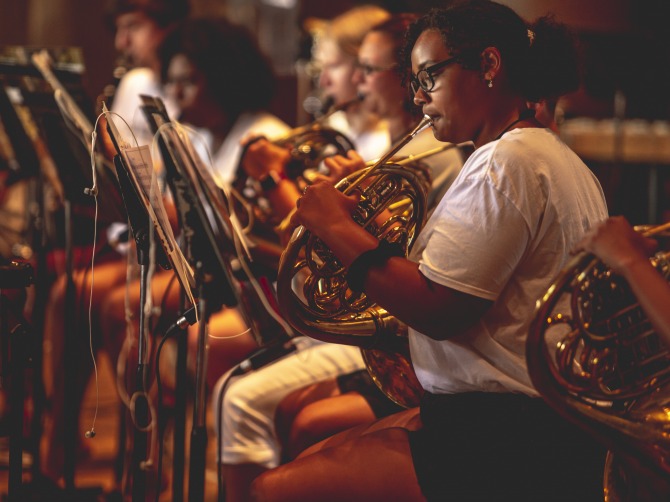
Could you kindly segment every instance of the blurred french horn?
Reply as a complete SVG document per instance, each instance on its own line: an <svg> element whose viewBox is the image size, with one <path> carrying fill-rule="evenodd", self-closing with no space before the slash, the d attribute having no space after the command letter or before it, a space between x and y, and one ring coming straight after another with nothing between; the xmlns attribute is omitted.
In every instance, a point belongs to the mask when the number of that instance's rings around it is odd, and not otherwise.
<svg viewBox="0 0 670 502"><path fill-rule="evenodd" d="M604 476L604 497L606 501L670 500L670 349L654 330L625 280L588 253L575 257L560 274L537 304L536 314L527 341L527 363L532 382L543 397L556 411L583 428L609 449ZM659 252L649 260L667 280L670 275L670 252ZM666 225L646 232L649 236L665 230Z"/></svg>
<svg viewBox="0 0 670 502"><path fill-rule="evenodd" d="M417 406L422 390L411 365L406 326L381 307L368 299L365 294L353 292L348 286L345 275L346 270L325 244L303 227L298 227L281 257L277 285L279 303L286 320L296 332L324 341L361 347L368 370L375 383L395 402L406 407ZM354 220L377 238L400 244L408 254L425 221L427 184L424 172L397 164L388 164L389 160L421 131L432 124L426 116L413 130L373 165L347 176L335 186L341 191L350 194L355 188L362 195L354 215ZM443 147L426 153L430 155L459 146L446 143ZM407 161L418 161L424 156L414 156Z"/></svg>
<svg viewBox="0 0 670 502"><path fill-rule="evenodd" d="M312 181L313 173L318 172L324 159L334 155L345 155L350 150L355 148L351 140L344 134L330 127L324 125L327 119L337 112L342 111L361 101L361 96L337 106L331 107L329 111L310 123L290 130L284 136L271 140L274 145L286 148L290 151L290 159L286 168L286 176L295 182L299 188ZM251 228L258 221L273 224L279 223L273 220L273 214L268 203L264 198L262 190L259 183L247 175L242 167L247 150L245 148L241 155L233 186L237 200L246 210L246 217L241 218L246 227ZM239 214L244 211L235 211Z"/></svg>

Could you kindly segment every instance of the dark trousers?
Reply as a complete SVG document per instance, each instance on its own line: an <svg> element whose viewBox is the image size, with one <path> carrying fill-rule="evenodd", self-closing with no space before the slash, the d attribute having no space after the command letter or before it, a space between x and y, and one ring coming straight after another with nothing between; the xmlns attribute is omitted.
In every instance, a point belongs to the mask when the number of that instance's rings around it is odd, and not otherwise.
<svg viewBox="0 0 670 502"><path fill-rule="evenodd" d="M434 395L427 393L421 403L422 430L409 434L415 468L421 487L428 500L479 501L603 501L602 481L606 450L580 429L558 415L540 398L532 398L522 394L470 393L447 395Z"/></svg>

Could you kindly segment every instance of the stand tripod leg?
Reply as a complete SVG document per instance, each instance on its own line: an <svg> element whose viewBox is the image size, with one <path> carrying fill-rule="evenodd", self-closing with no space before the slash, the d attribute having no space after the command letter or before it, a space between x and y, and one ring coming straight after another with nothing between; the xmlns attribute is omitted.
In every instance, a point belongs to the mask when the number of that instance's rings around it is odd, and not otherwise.
<svg viewBox="0 0 670 502"><path fill-rule="evenodd" d="M25 326L18 324L12 332L10 338L11 359L10 364L11 380L9 401L11 410L10 423L9 474L9 483L8 488L9 500L22 500L22 493L23 489L22 482L23 432L23 414L25 394L24 389L24 379L27 362L27 356L26 349L27 345L28 331Z"/></svg>
<svg viewBox="0 0 670 502"><path fill-rule="evenodd" d="M182 502L184 495L184 470L185 448L186 408L186 386L184 382L187 374L187 360L188 336L179 336L177 339L177 351L176 374L184 379L181 384L177 383L175 394L174 432L173 445L173 466L172 489L172 500L175 502Z"/></svg>
<svg viewBox="0 0 670 502"><path fill-rule="evenodd" d="M207 437L206 422L206 379L207 357L207 326L210 314L205 292L202 286L199 302L199 310L201 318L198 328L198 341L197 348L195 394L190 450L189 479L189 502L200 502L204 500L204 491L205 469Z"/></svg>

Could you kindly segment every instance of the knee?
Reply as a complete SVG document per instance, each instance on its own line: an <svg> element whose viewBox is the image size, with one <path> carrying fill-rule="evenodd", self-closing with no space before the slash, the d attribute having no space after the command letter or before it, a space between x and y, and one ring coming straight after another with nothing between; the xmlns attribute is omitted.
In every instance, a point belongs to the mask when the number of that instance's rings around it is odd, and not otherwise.
<svg viewBox="0 0 670 502"><path fill-rule="evenodd" d="M274 470L270 470L255 478L251 485L250 496L252 501L261 502L268 502L273 500L277 500L276 497L279 492L274 488L276 484L275 481L276 476Z"/></svg>
<svg viewBox="0 0 670 502"><path fill-rule="evenodd" d="M49 296L49 301L46 307L48 315L59 315L61 316L65 314L64 310L65 298L67 284L66 283L66 275L61 275L53 284Z"/></svg>
<svg viewBox="0 0 670 502"><path fill-rule="evenodd" d="M121 329L125 326L126 319L125 306L125 287L121 288L117 288L112 290L102 302L100 313L101 325L105 331L109 331Z"/></svg>
<svg viewBox="0 0 670 502"><path fill-rule="evenodd" d="M286 454L289 459L295 458L303 451L310 446L327 437L327 428L323 420L323 415L314 411L309 405L297 414L291 426L286 447Z"/></svg>
<svg viewBox="0 0 670 502"><path fill-rule="evenodd" d="M215 410L215 413L220 411L222 419L222 425L226 428L234 428L240 425L248 423L253 419L254 410L256 407L244 379L235 382L226 389L221 397L219 395L215 401L220 410Z"/></svg>

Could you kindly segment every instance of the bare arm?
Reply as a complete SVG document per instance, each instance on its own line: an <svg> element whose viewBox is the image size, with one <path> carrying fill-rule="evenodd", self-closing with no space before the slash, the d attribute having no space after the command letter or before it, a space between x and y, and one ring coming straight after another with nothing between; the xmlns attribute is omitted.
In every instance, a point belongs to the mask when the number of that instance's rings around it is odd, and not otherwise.
<svg viewBox="0 0 670 502"><path fill-rule="evenodd" d="M478 321L491 304L490 301L459 292L431 281L421 274L417 264L404 258L394 257L382 264L371 268L365 279L366 294L401 320L419 331L436 340L445 339L461 332ZM293 223L304 225L323 240L347 268L362 253L378 246L378 240L354 222L351 215L357 201L356 196L345 196L327 183L318 183L308 188L293 218Z"/></svg>

